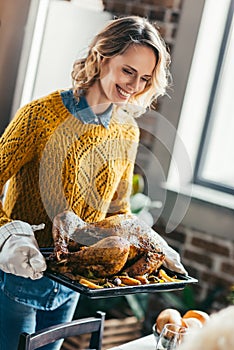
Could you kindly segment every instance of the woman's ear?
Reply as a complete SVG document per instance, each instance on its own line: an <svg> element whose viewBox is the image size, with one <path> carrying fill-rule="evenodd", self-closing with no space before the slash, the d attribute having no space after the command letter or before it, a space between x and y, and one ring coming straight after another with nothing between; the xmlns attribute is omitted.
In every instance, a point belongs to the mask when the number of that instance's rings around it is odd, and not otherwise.
<svg viewBox="0 0 234 350"><path fill-rule="evenodd" d="M102 56L100 64L100 70L101 76L105 75L108 70L108 64L110 59L106 57L104 57Z"/></svg>
<svg viewBox="0 0 234 350"><path fill-rule="evenodd" d="M101 64L104 64L108 62L109 58L102 56L101 57Z"/></svg>

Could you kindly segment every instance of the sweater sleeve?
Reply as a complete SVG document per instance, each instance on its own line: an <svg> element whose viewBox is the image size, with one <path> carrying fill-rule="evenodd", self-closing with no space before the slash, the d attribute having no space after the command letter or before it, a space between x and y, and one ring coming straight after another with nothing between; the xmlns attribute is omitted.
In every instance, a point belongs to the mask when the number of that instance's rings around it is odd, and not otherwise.
<svg viewBox="0 0 234 350"><path fill-rule="evenodd" d="M15 174L20 171L21 167L33 157L35 148L35 141L36 127L32 112L30 108L30 105L26 105L17 112L14 118L10 123L6 129L4 133L0 139L0 193L3 193L6 182ZM3 209L2 203L0 201L0 227L5 224L12 221L6 214Z"/></svg>
<svg viewBox="0 0 234 350"><path fill-rule="evenodd" d="M126 166L118 185L117 189L112 199L108 212L108 216L112 215L121 214L131 214L130 203L130 198L132 190L132 185L134 168L137 151L138 146L139 142L139 128L135 126L131 130L130 135L131 133L131 137L132 145L128 149L127 166Z"/></svg>

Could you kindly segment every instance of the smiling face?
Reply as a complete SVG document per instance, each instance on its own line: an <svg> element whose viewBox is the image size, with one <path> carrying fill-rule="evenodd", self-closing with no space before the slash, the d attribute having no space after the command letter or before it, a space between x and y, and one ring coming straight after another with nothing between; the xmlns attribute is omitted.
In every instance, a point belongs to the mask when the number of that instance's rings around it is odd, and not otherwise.
<svg viewBox="0 0 234 350"><path fill-rule="evenodd" d="M132 96L143 92L151 78L156 64L156 57L154 51L150 47L132 44L123 54L108 58L103 58L101 69L100 80L98 81L100 94L100 100L103 103L126 103L129 99Z"/></svg>

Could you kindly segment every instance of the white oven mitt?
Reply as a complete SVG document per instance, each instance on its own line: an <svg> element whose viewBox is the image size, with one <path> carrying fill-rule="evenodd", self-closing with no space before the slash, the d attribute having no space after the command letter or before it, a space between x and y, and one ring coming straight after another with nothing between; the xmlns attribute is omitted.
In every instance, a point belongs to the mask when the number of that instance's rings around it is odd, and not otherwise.
<svg viewBox="0 0 234 350"><path fill-rule="evenodd" d="M164 245L163 249L166 255L165 261L164 261L163 265L168 268L168 269L178 273L188 275L188 273L185 269L181 262L180 256L178 252L177 252L172 248L171 248L168 244L166 248Z"/></svg>
<svg viewBox="0 0 234 350"><path fill-rule="evenodd" d="M162 248L163 252L165 255L165 261L163 262L163 266L164 266L170 270L178 273L188 275L188 273L185 269L181 262L181 259L179 253L171 247L168 244L159 234L155 232L157 234L158 240L159 243Z"/></svg>
<svg viewBox="0 0 234 350"><path fill-rule="evenodd" d="M46 264L45 260L43 256L40 252L37 242L34 236L34 231L43 227L39 225L38 227L32 226L24 222L20 221L13 221L6 224L0 228L0 269L7 273L15 274L15 275L27 278L31 278L33 280L41 278L43 276L43 272L46 268Z"/></svg>

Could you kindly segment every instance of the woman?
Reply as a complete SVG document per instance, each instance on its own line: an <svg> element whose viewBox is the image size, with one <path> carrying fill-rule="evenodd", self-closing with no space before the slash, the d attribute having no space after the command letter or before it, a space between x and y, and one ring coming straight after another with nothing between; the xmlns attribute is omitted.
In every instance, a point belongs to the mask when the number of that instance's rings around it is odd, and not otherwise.
<svg viewBox="0 0 234 350"><path fill-rule="evenodd" d="M100 221L108 215L123 213L130 213L129 199L135 158L139 139L139 130L133 117L140 114L156 100L158 96L164 94L168 83L169 55L157 31L146 19L131 16L111 21L94 39L86 57L75 62L72 73L73 88L67 91L56 91L21 108L1 138L0 159L0 193L5 183L10 180L4 203L0 210L0 266L1 270L0 313L0 350L13 350L17 348L19 334L24 331L30 333L56 323L67 321L72 318L79 295L67 288L43 276L46 264L38 248L52 246L52 221L55 216L67 208L87 222ZM60 349L57 343L44 349Z"/></svg>

